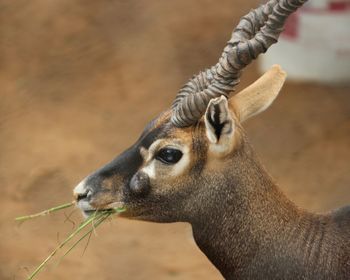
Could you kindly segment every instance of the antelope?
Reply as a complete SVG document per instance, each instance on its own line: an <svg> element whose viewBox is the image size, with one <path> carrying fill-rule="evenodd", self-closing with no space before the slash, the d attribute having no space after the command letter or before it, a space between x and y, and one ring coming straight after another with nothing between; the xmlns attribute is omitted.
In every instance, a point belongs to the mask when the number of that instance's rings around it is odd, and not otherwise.
<svg viewBox="0 0 350 280"><path fill-rule="evenodd" d="M298 207L284 195L260 162L249 142L241 123L267 109L278 95L287 75L279 66L275 65L253 84L237 94L230 97L244 68L260 54L265 52L278 39L288 16L307 0L271 0L241 18L217 64L193 77L179 92L171 108L166 110L148 124L135 144L109 163L84 179L73 191L78 205L86 217L97 210L121 206L127 209L120 215L127 218L161 223L186 222L192 226L194 240L201 250L226 279L350 279L350 205L325 214L311 213Z"/></svg>

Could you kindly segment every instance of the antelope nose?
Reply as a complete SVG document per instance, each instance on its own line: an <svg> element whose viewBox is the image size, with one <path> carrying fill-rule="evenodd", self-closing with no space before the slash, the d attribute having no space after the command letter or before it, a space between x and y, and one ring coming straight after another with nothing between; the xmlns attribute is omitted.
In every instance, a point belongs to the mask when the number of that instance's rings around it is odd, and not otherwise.
<svg viewBox="0 0 350 280"><path fill-rule="evenodd" d="M85 200L89 201L91 198L92 194L91 190L88 189L85 184L86 180L84 180L78 184L75 188L73 192L74 197L77 202L82 201L80 200Z"/></svg>

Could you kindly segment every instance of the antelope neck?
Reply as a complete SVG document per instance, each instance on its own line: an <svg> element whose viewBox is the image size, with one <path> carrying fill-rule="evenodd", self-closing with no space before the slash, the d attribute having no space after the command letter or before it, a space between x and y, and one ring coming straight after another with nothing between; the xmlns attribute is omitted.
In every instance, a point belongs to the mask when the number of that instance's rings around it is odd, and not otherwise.
<svg viewBox="0 0 350 280"><path fill-rule="evenodd" d="M295 266L299 266L298 249L301 245L302 233L309 233L315 217L310 214L299 209L279 190L258 160L249 144L245 143L232 157L228 169L224 171L224 175L214 178L218 185L212 186L206 194L201 194L198 203L204 206L200 207L202 212L190 221L196 243L209 259L227 279L245 279L259 277L257 266L269 267L278 266L275 262L279 262L277 255L288 260L289 269L294 270L293 263L289 259L295 259Z"/></svg>

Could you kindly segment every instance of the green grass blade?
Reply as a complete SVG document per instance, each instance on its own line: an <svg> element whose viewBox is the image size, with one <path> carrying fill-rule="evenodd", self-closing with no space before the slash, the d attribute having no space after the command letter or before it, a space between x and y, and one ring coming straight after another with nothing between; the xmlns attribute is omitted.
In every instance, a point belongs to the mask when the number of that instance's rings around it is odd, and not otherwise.
<svg viewBox="0 0 350 280"><path fill-rule="evenodd" d="M114 214L118 214L127 210L122 207L115 208L106 210L97 211L80 224L78 228L71 233L68 237L53 250L50 254L32 273L26 280L32 280L44 267L55 255L58 251L68 243L78 234L84 229L91 223L93 227L85 233L75 242L73 244L64 254L61 259L65 256L90 234L92 233L92 231L109 217ZM60 210L71 206L75 203L74 202L54 207L36 214L16 218L17 221L23 221L40 216L46 215L52 212Z"/></svg>
<svg viewBox="0 0 350 280"><path fill-rule="evenodd" d="M108 218L111 214L110 214L106 213L108 214L103 214L97 218L96 217L96 221L92 221L93 224L90 230L89 230L75 242L74 243L61 257L59 262L68 254L82 241L90 234L94 231L95 227L96 228Z"/></svg>
<svg viewBox="0 0 350 280"><path fill-rule="evenodd" d="M78 228L74 231L61 243L57 246L45 260L41 263L27 279L28 280L32 280L43 268L48 262L57 252L60 249L71 240L74 236L80 232L91 222L95 219L96 215L96 213L90 216L90 217L80 224Z"/></svg>
<svg viewBox="0 0 350 280"><path fill-rule="evenodd" d="M116 208L111 209L113 210L108 210L110 211L118 214L121 213L125 212L126 210L126 208L124 207L118 207Z"/></svg>
<svg viewBox="0 0 350 280"><path fill-rule="evenodd" d="M68 208L74 205L75 203L76 202L72 202L68 203L61 205L45 210L38 213L33 214L25 216L16 217L15 220L18 221L22 222L27 220L39 217L44 216L49 214L63 209Z"/></svg>

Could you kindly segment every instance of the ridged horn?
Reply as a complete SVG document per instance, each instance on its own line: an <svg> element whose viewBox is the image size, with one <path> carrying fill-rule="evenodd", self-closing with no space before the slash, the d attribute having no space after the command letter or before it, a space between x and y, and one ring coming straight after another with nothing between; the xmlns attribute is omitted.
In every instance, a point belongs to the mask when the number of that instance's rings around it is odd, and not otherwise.
<svg viewBox="0 0 350 280"><path fill-rule="evenodd" d="M285 22L289 15L295 11L308 0L270 0L265 4L250 12L241 18L221 56L218 63L214 66L199 73L183 86L178 93L172 106L172 115L171 120L174 125L180 127L190 126L198 121L204 113L210 100L223 95L228 98L235 86L239 83L242 70L262 53L265 53L272 44L276 43L283 29Z"/></svg>

